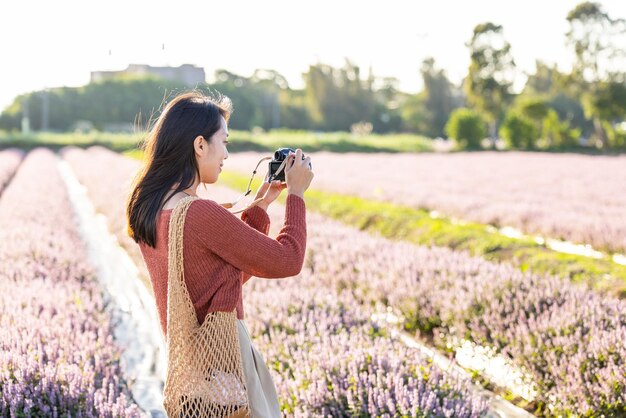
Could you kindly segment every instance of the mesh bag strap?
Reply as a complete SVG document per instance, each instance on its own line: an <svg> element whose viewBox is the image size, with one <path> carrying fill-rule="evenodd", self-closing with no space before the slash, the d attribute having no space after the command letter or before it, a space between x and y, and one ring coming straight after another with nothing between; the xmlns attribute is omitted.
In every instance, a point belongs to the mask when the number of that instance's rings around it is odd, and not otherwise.
<svg viewBox="0 0 626 418"><path fill-rule="evenodd" d="M183 234L185 217L191 203L200 197L190 196L180 200L172 212L168 232L168 279L166 344L167 360L166 380L164 390L164 407L169 417L211 417L224 418L249 417L250 413L238 335L236 310L229 312L208 312L202 324L198 324L196 313L184 279Z"/></svg>

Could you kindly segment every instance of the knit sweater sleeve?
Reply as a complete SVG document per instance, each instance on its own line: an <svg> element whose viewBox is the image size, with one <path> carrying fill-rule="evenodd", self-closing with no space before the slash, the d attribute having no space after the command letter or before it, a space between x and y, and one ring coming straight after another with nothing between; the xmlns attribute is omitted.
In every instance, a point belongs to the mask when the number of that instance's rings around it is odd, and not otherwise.
<svg viewBox="0 0 626 418"><path fill-rule="evenodd" d="M245 210L241 215L241 220L253 228L266 235L267 235L269 230L270 224L270 219L268 213L263 209L258 206L252 206L254 207Z"/></svg>
<svg viewBox="0 0 626 418"><path fill-rule="evenodd" d="M268 213L263 209L258 206L254 206L242 212L241 217L242 221L265 235L268 235L270 224L270 219ZM245 284L251 277L251 275L247 273L242 271L241 276L242 284Z"/></svg>
<svg viewBox="0 0 626 418"><path fill-rule="evenodd" d="M303 265L306 246L306 209L304 200L298 196L289 193L286 200L285 220L281 230L275 239L268 236L249 225L212 200L196 200L190 205L185 221L185 230L190 232L206 250L214 253L243 272L257 277L268 278L280 278L293 276L299 273Z"/></svg>

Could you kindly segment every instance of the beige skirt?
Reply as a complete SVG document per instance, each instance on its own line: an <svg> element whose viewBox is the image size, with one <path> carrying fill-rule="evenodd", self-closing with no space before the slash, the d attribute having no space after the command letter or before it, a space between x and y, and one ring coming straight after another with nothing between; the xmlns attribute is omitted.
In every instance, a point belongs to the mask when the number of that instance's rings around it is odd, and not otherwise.
<svg viewBox="0 0 626 418"><path fill-rule="evenodd" d="M243 320L237 320L237 324L241 354L247 389L247 393L251 412L251 418L281 418L281 414L275 385L268 369L261 355L252 344L249 332L245 323Z"/></svg>

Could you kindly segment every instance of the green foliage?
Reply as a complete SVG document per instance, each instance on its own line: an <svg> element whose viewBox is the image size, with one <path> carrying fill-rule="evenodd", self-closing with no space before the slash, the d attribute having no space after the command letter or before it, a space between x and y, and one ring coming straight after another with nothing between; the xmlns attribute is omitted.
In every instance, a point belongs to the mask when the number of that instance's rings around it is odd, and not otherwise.
<svg viewBox="0 0 626 418"><path fill-rule="evenodd" d="M0 128L9 130L18 128L17 124L27 110L29 116L31 129L41 130L43 122L43 109L46 102L49 110L48 130L69 131L76 120L90 121L96 129L103 130L114 124L125 127L125 130L141 129L158 110L166 94L185 88L182 84L151 76L145 77L120 76L115 78L89 84L78 88L64 87L26 94L17 97L13 104L5 110L0 118Z"/></svg>
<svg viewBox="0 0 626 418"><path fill-rule="evenodd" d="M292 126L300 128L309 128L310 122L305 109L305 104L297 94L292 97L287 81L278 72L271 70L256 70L251 77L244 77L225 70L221 69L215 72L215 82L209 86L211 90L215 90L229 97L234 105L234 112L229 124L233 129L248 130L258 127L268 130L283 126L283 119L291 123L295 120L299 120L299 126Z"/></svg>
<svg viewBox="0 0 626 418"><path fill-rule="evenodd" d="M542 122L546 117L550 109L547 101L544 97L537 95L520 96L516 101L516 105L509 109L509 114L516 109L522 115L531 120L535 127L537 132L541 132L542 128ZM503 131L501 126L500 132ZM512 147L510 143L508 147Z"/></svg>
<svg viewBox="0 0 626 418"><path fill-rule="evenodd" d="M537 121L541 121L547 116L549 109L548 105L547 100L539 97L532 98L527 98L520 103L519 107L521 112L527 117L533 120Z"/></svg>
<svg viewBox="0 0 626 418"><path fill-rule="evenodd" d="M596 116L605 121L609 121L617 119L621 120L626 119L626 83L612 81L610 82L600 82L596 83L590 93L585 94L582 101L586 114L592 117Z"/></svg>
<svg viewBox="0 0 626 418"><path fill-rule="evenodd" d="M523 93L535 95L552 95L561 89L561 83L564 76L559 72L556 64L550 67L538 59L535 63L536 67L535 73L529 75L525 86Z"/></svg>
<svg viewBox="0 0 626 418"><path fill-rule="evenodd" d="M532 120L520 113L514 111L508 113L500 128L499 132L506 144L508 148L529 150L535 148L535 141L539 135L536 127Z"/></svg>
<svg viewBox="0 0 626 418"><path fill-rule="evenodd" d="M423 133L429 131L430 116L426 106L424 93L420 93L413 95L406 95L401 110L401 116L405 127L413 132Z"/></svg>
<svg viewBox="0 0 626 418"><path fill-rule="evenodd" d="M306 96L304 90L281 90L279 94L280 112L280 124L281 128L295 130L312 129L313 125L306 103Z"/></svg>
<svg viewBox="0 0 626 418"><path fill-rule="evenodd" d="M373 90L374 79L371 72L366 80L362 80L359 67L347 60L342 68L334 68L328 65L322 64L311 65L307 73L303 74L305 82L305 94L307 109L310 115L313 129L341 131L349 131L351 125L362 121L372 123L375 132L401 131L402 127L402 120L400 112L396 106L392 106L399 92L397 88L398 81L393 78L382 78L382 85L377 91Z"/></svg>
<svg viewBox="0 0 626 418"><path fill-rule="evenodd" d="M582 110L578 102L573 100L562 92L553 93L559 91L543 83L544 92L539 94L534 87L528 87L517 98L507 113L507 119L500 131L509 148L520 149L548 149L553 150L580 147L579 140L581 136L582 129L572 127L570 121L575 110ZM542 70L542 64L538 63L538 71L544 71L546 67ZM560 112L565 115L562 120ZM568 106L575 104L574 109ZM581 112L580 117L584 120Z"/></svg>
<svg viewBox="0 0 626 418"><path fill-rule="evenodd" d="M16 131L20 129L22 117L22 111L21 113L22 104L25 96L20 96L15 99L13 103L3 111L0 115L0 129L7 131Z"/></svg>
<svg viewBox="0 0 626 418"><path fill-rule="evenodd" d="M73 115L65 114L63 118L64 121L79 119L91 121L99 130L104 129L107 123L137 123L137 128L146 127L159 111L165 95L171 95L180 90L185 90L185 86L181 83L167 80L152 76L131 77L127 76L100 82L91 83L76 90L71 90L67 92L75 100L69 100L81 108L75 109Z"/></svg>
<svg viewBox="0 0 626 418"><path fill-rule="evenodd" d="M612 145L609 141L610 133L604 128L618 112L618 117L623 117L623 102L625 75L623 68L620 64L619 58L623 56L623 48L622 41L626 35L626 19L613 19L605 12L599 3L586 1L579 4L567 14L569 29L566 35L567 41L574 49L575 59L570 79L582 101L586 117L593 120L594 138L596 144L604 148Z"/></svg>
<svg viewBox="0 0 626 418"><path fill-rule="evenodd" d="M581 133L591 131L593 127L589 120L585 118L584 111L579 97L574 96L565 92L559 92L550 98L549 106L557 112L560 119L568 122L572 128L579 129Z"/></svg>
<svg viewBox="0 0 626 418"><path fill-rule="evenodd" d="M299 148L312 152L318 151L343 152L426 152L433 151L432 141L427 138L411 134L388 134L384 135L374 134L359 136L344 132L337 132L327 133L279 129L264 133L256 133L231 129L229 138L231 142L229 149L234 152L243 151L253 151L272 152L280 147L287 147ZM94 131L89 133L65 133L37 132L27 135L0 132L0 148L6 148L14 146L26 149L43 146L55 149L69 145L85 147L97 144L105 146L116 151L121 151L140 156L141 151L138 147L145 136L145 132L132 134L128 133L111 133Z"/></svg>
<svg viewBox="0 0 626 418"><path fill-rule="evenodd" d="M411 134L372 134L359 136L344 132L316 132L279 129L264 133L255 133L236 131L232 131L230 148L234 151L243 150L254 150L271 152L280 147L300 148L312 152L316 151L347 152L413 152L432 151L432 142L426 138Z"/></svg>
<svg viewBox="0 0 626 418"><path fill-rule="evenodd" d="M88 133L65 133L43 132L34 132L27 135L9 132L0 133L0 149L15 147L28 150L39 147L45 147L56 150L69 145L77 146L84 148L95 145L100 145L118 152L122 152L132 150L137 150L144 134L138 133L117 133L93 131Z"/></svg>
<svg viewBox="0 0 626 418"><path fill-rule="evenodd" d="M581 130L577 128L571 128L569 123L566 121L561 121L556 111L552 109L549 109L547 115L542 121L541 129L542 135L546 148L569 148L577 146L581 134Z"/></svg>
<svg viewBox="0 0 626 418"><path fill-rule="evenodd" d="M465 108L459 108L452 112L450 118L445 127L445 130L448 136L455 139L461 149L479 149L481 146L481 141L487 135L486 123L485 119L477 112L473 110Z"/></svg>
<svg viewBox="0 0 626 418"><path fill-rule="evenodd" d="M577 82L582 83L586 81L592 83L598 81L603 77L611 78L611 59L615 58L620 56L621 40L626 32L626 21L622 19L612 19L604 10L600 3L585 1L575 6L568 14L566 19L569 25L569 29L566 35L567 42L574 48L575 58L573 73ZM602 68L603 62L606 67Z"/></svg>
<svg viewBox="0 0 626 418"><path fill-rule="evenodd" d="M469 104L485 114L491 122L496 122L504 112L505 107L510 100L511 96L510 90L512 83L512 75L515 65L510 50L510 44L503 39L501 26L489 22L477 25L474 29L472 38L467 45L470 50L470 64L468 74L465 80L465 91Z"/></svg>
<svg viewBox="0 0 626 418"><path fill-rule="evenodd" d="M423 61L421 72L424 84L423 99L423 106L422 110L425 124L418 132L430 137L440 137L444 136L444 129L452 111L461 105L455 98L453 92L454 88L446 76L444 71L435 67L435 63L433 58L428 58Z"/></svg>
<svg viewBox="0 0 626 418"><path fill-rule="evenodd" d="M339 130L348 131L351 124L364 120L368 121L371 117L369 106L374 104L370 97L365 97L368 92L361 87L360 72L358 67L347 61L344 67L337 69L327 65L319 64L310 66L308 72L304 74L307 103L316 127L324 126L330 130Z"/></svg>
<svg viewBox="0 0 626 418"><path fill-rule="evenodd" d="M541 61L536 61L536 72L528 76L527 82L522 93L516 99L516 108L535 121L540 131L542 122L548 116L547 111L543 116L536 112L543 113L540 109L531 109L529 114L524 108L526 103L531 106L545 104L545 110L552 109L556 111L559 119L568 123L571 127L579 130L578 137L583 131L588 132L594 128L586 118L580 100L581 93L579 88L569 75L559 72L556 65L549 67Z"/></svg>
<svg viewBox="0 0 626 418"><path fill-rule="evenodd" d="M616 148L626 148L626 130L619 127L610 127L613 129L608 129L609 140L612 145Z"/></svg>
<svg viewBox="0 0 626 418"><path fill-rule="evenodd" d="M234 104L234 112L229 123L233 129L246 130L261 128L266 131L281 128L329 131L350 131L352 124L363 122L371 123L375 133L403 132L405 128L400 106L403 96L397 87L398 80L389 77L376 79L371 71L366 79L362 79L359 67L347 61L345 67L337 68L322 64L314 65L304 74L305 86L303 90L290 89L284 77L274 70L256 70L251 77L245 77L225 70L216 70L215 82L210 85L202 83L194 87L200 91L211 94L216 92L228 96ZM178 93L191 89L180 83L166 80L155 76L120 75L114 78L92 83L79 88L64 87L22 95L0 115L0 130L19 130L24 116L28 114L32 130L43 130L44 103L49 111L49 123L45 130L66 131L73 129L77 121L86 126L92 126L98 130L140 130L147 127L156 118L166 102Z"/></svg>
<svg viewBox="0 0 626 418"><path fill-rule="evenodd" d="M595 131L595 138L601 147L618 146L615 136L612 132L611 121L621 121L626 119L626 86L625 82L610 81L609 82L599 81L590 86L582 95L582 102L586 117L593 119Z"/></svg>

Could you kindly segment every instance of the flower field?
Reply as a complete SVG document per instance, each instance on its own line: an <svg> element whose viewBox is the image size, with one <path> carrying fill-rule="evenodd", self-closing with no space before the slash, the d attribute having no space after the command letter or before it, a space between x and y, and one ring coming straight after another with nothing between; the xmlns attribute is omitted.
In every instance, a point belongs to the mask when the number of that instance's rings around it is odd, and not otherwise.
<svg viewBox="0 0 626 418"><path fill-rule="evenodd" d="M354 306L350 292L335 294L328 288L322 290L326 299L312 306L310 296L315 294L315 276L310 276L310 292L296 286L289 287L292 302L298 301L298 295L308 295L288 316L286 305L279 299L275 308L283 314L282 318L271 312L264 312L264 318L273 318L276 322L266 327L265 335L272 339L273 350L268 353L268 364L273 364L279 373L308 373L297 379L280 380L281 374L275 375L285 413L297 416L315 416L327 414L333 416L400 414L419 416L417 411L425 416L442 416L476 417L486 410L487 402L481 395L474 394L472 384L460 376L450 376L437 368L417 353L413 353L399 341L379 332L376 325L370 321L371 311L363 306ZM138 163L99 147L93 147L86 151L76 148L66 149L61 152L71 165L80 181L87 186L89 195L108 218L112 219L123 215L123 207L118 201L125 199L123 188L112 187L107 194L101 192L98 185L103 183L97 174L106 172L110 181L117 185L131 184L125 174L129 165L134 164L136 171ZM315 324L319 329L317 339L311 339L311 315L315 316ZM253 315L247 319L251 329L257 330ZM363 375L360 380L352 381L356 369ZM361 348L361 353L347 350L348 346ZM300 330L291 329L291 322L300 326ZM328 380L316 380L321 376L326 376ZM273 299L268 293L264 293L266 299ZM139 264L144 262L139 258L134 258ZM122 235L124 228L116 230ZM253 335L261 337L260 331ZM307 344L298 344L305 339ZM263 292L274 292L268 289Z"/></svg>
<svg viewBox="0 0 626 418"><path fill-rule="evenodd" d="M405 326L431 336L437 346L443 349L456 340L466 338L479 345L493 347L530 374L539 394L535 402L545 410L544 414L585 412L590 413L624 411L626 383L626 304L620 300L601 297L581 286L575 286L557 278L523 273L508 265L492 263L444 248L426 248L377 238L316 216L310 216L307 267L299 281L311 274L315 286L326 288L326 292L350 291L350 299L361 304L361 309L382 302L401 312L406 319ZM258 303L248 302L252 307L265 307L251 316L255 318L274 318L280 315L276 310L264 311L272 298L265 295L265 287L272 294L288 285L256 280L245 294L248 300L258 298ZM299 283L292 283L295 292L312 293ZM273 223L280 225L280 209L273 208ZM291 293L285 300L298 300ZM269 341L264 350L272 350ZM276 305L283 306L283 301L277 300Z"/></svg>
<svg viewBox="0 0 626 418"><path fill-rule="evenodd" d="M141 412L129 397L125 382L120 377L119 351L112 337L112 327L92 267L85 262L86 256L65 187L57 168L58 159L50 150L38 149L28 154L15 175L0 195L0 335L0 416L25 417L140 417ZM0 151L0 177L17 168L16 158Z"/></svg>
<svg viewBox="0 0 626 418"><path fill-rule="evenodd" d="M21 162L24 155L24 153L17 149L8 149L10 150L0 151L0 192L1 194L5 186L9 183L17 168Z"/></svg>
<svg viewBox="0 0 626 418"><path fill-rule="evenodd" d="M444 248L429 248L383 239L350 228L308 212L309 236L306 265L299 277L280 280L252 280L244 287L247 321L259 350L273 368L284 412L298 416L415 415L418 408L426 416L474 416L485 409L485 402L462 377L441 370L402 344L371 318L378 306L388 306L405 317L404 327L420 334L441 350L454 351L460 341L468 340L477 345L491 347L530 377L537 392L531 407L541 416L576 414L587 416L618 416L625 412L626 370L626 305L623 301L601 296L582 286L576 286L554 277L523 273L509 265L492 263ZM68 149L63 152L96 205L110 220L123 219L124 185L130 185L129 174L139 167L139 163L97 147L88 150ZM212 185L204 196L224 202L237 193ZM276 203L270 207L273 229L280 226L283 209ZM123 228L111 228L122 241Z"/></svg>
<svg viewBox="0 0 626 418"><path fill-rule="evenodd" d="M494 152L439 154L435 153L405 154L338 154L322 152L311 154L315 172L313 188L432 210L461 219L500 226L513 226L525 232L590 245L597 249L621 253L626 253L626 175L626 156L594 156L524 152L498 153ZM248 152L239 154L225 162L225 167L249 176L260 158L266 154Z"/></svg>
<svg viewBox="0 0 626 418"><path fill-rule="evenodd" d="M152 289L147 269L141 257L141 253L138 246L126 233L125 199L128 194L134 174L138 171L139 165L137 161L129 158L120 159L118 154L109 151L98 146L88 148L88 155L98 155L98 166L91 166L92 158L85 158L85 151L76 147L67 147L62 149L60 153L65 160L69 163L78 179L87 189L89 197L97 211L107 215L106 219L109 229L117 238L119 243L128 253L131 258L136 261L140 276L147 288ZM106 167L115 167L110 170Z"/></svg>
<svg viewBox="0 0 626 418"><path fill-rule="evenodd" d="M626 303L554 277L535 274L445 248L420 246L367 234L309 211L306 265L297 277L277 280L252 279L244 288L246 319L255 343L273 372L285 416L380 416L481 417L490 407L490 400L466 375L441 367L419 351L408 346L375 316L381 312L392 312L403 321L400 325L442 352L452 355L464 344L490 348L530 380L534 395L524 403L537 415L619 416L626 412ZM13 150L0 152L0 214L0 307L2 315L0 366L0 416L145 416L132 399L122 375L119 349L113 340L112 325L93 267L89 265L64 184L57 169L58 157L43 148L26 154ZM99 211L106 216L111 230L149 281L139 252L125 232L124 202L139 162L96 146L85 150L68 146L61 152ZM212 184L199 195L219 201L228 201L238 192ZM285 208L276 202L269 208L273 235L279 230Z"/></svg>

